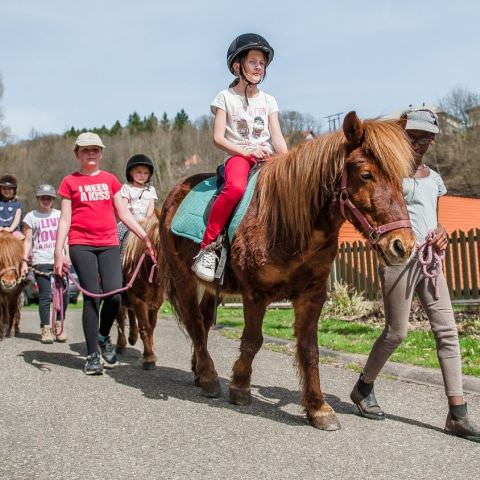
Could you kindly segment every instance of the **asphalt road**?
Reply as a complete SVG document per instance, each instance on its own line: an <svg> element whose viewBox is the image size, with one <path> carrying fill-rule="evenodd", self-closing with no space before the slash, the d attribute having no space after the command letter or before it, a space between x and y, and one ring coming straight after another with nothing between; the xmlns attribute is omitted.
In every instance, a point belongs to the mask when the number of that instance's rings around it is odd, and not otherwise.
<svg viewBox="0 0 480 480"><path fill-rule="evenodd" d="M306 421L299 404L298 380L291 356L266 349L260 351L254 363L253 382L254 401L250 407L239 407L229 404L226 398L229 373L238 350L238 342L213 331L210 338L210 348L220 375L224 396L219 399L204 399L193 384L190 369L190 343L173 319L161 318L156 331L156 344L159 361L155 371L143 371L141 367L140 344L128 349L120 364L99 377L88 377L82 373L85 352L80 324L80 311L68 312L69 343L64 344L40 345L36 312L23 312L21 336L0 342L0 479L205 479L405 479L477 479L480 471L480 445L446 435L442 431L446 415L446 403L442 387L438 385L415 383L383 377L376 382L377 397L389 417L383 422L370 421L355 415L348 395L358 375L347 369L333 365L321 365L321 381L329 402L338 414L343 428L335 433L315 430ZM466 396L470 409L480 420L480 394L471 393Z"/></svg>

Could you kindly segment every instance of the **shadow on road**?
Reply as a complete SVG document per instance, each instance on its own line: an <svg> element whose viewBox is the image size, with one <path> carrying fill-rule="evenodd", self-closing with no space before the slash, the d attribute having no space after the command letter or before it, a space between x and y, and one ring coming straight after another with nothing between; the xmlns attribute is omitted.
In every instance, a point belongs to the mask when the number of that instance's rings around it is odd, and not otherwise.
<svg viewBox="0 0 480 480"><path fill-rule="evenodd" d="M308 422L301 412L298 391L276 386L270 386L252 385L252 405L244 407L233 405L228 402L228 390L229 380L225 378L219 378L223 397L216 399L209 399L201 396L199 388L194 386L192 372L164 366L157 366L154 370L144 371L141 367L141 355L138 350L128 347L123 355L119 356L120 365L103 370L109 376L119 383L138 390L147 398L155 400L167 401L170 397L186 401L207 405L212 408L221 408L252 416L258 416L292 426L305 426ZM68 345L75 354L34 350L24 351L21 355L27 363L41 370L51 370L51 365L57 365L61 367L81 370L84 364L85 344L81 342ZM326 393L326 400L334 409L337 413L349 415L355 413L354 406L350 403L343 402L339 397ZM441 432L443 430L426 423L395 415L387 415L388 419L406 424ZM285 409L292 410L292 406L299 414L293 414Z"/></svg>

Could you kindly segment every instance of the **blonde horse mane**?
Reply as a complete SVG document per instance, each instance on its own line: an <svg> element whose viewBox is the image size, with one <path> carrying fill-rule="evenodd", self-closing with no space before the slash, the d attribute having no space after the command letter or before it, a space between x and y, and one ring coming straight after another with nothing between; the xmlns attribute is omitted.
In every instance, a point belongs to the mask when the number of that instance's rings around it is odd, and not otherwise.
<svg viewBox="0 0 480 480"><path fill-rule="evenodd" d="M296 250L305 248L312 234L315 220L323 207L333 194L340 176L344 168L347 154L345 134L340 130L300 144L285 154L279 155L266 162L260 173L257 185L257 193L260 222L267 225L273 243L281 242L286 248ZM404 178L410 175L413 164L412 152L404 129L395 121L367 120L363 122L364 136L361 148L374 157L387 179L399 186Z"/></svg>
<svg viewBox="0 0 480 480"><path fill-rule="evenodd" d="M136 235L129 233L126 240L123 261L123 271L125 276L133 272L138 261L143 253L145 253L145 245L143 241L139 239ZM154 215L147 220L140 222L147 234L152 244L154 250L158 252L160 240L159 231L158 211L156 210Z"/></svg>
<svg viewBox="0 0 480 480"><path fill-rule="evenodd" d="M0 270L5 268L12 267L16 267L17 274L19 274L20 265L23 257L23 245L21 241L13 236L11 233L5 232L0 232Z"/></svg>

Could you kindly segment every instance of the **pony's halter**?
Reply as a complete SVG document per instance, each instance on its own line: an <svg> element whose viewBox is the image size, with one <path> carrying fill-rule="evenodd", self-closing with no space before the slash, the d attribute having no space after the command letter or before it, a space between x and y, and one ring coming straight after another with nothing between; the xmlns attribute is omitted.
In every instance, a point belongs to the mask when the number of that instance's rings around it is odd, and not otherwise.
<svg viewBox="0 0 480 480"><path fill-rule="evenodd" d="M387 232L401 228L412 228L411 222L407 219L396 221L375 227L372 227L364 215L353 203L349 198L348 187L348 179L347 166L345 166L342 174L339 198L341 215L346 219L345 210L346 206L360 223L366 234L371 245L375 247L382 235Z"/></svg>
<svg viewBox="0 0 480 480"><path fill-rule="evenodd" d="M25 280L25 277L18 274L18 269L12 265L1 270L0 271L0 287L4 289L9 290L14 288ZM1 277L2 277L4 273L8 272L13 270L16 274L16 280L11 284L7 284Z"/></svg>

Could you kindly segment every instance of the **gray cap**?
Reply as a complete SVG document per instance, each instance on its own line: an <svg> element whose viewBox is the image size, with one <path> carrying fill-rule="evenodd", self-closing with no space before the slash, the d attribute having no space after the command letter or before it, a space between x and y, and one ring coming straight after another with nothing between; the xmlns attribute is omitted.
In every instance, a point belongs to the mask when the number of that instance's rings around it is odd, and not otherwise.
<svg viewBox="0 0 480 480"><path fill-rule="evenodd" d="M419 108L405 111L403 115L407 117L406 130L419 130L428 132L438 134L440 130L437 115L431 110L427 108Z"/></svg>
<svg viewBox="0 0 480 480"><path fill-rule="evenodd" d="M57 197L55 188L51 185L47 184L43 184L38 186L35 192L36 197L45 196L49 196L53 198Z"/></svg>

